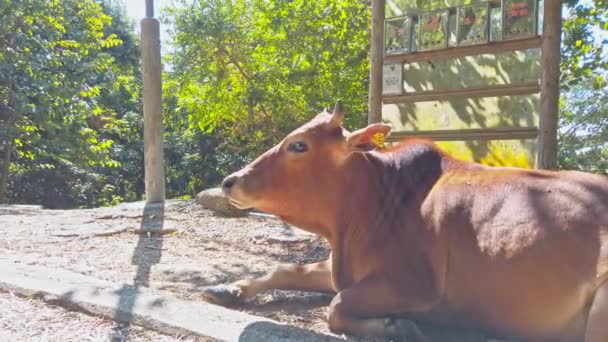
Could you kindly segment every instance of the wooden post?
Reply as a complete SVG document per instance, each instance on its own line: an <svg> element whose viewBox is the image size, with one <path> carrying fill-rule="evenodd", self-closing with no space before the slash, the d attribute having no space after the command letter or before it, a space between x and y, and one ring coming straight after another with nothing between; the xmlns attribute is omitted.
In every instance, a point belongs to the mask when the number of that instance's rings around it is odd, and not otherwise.
<svg viewBox="0 0 608 342"><path fill-rule="evenodd" d="M146 200L148 203L163 202L165 197L163 134L163 128L161 104L162 97L161 78L161 63L159 22L154 16L153 0L146 0L146 17L141 20L143 83L144 138L144 164Z"/></svg>
<svg viewBox="0 0 608 342"><path fill-rule="evenodd" d="M13 141L14 137L9 133L0 139L0 205L8 204L8 182L11 159L13 151ZM12 84L8 88L8 104L0 104L0 120L8 127L10 132L10 127L15 123L17 116L15 112L16 102L16 98L11 88Z"/></svg>
<svg viewBox="0 0 608 342"><path fill-rule="evenodd" d="M0 205L8 204L8 184L9 168L11 160L12 146L12 139L6 142L4 148L0 148Z"/></svg>
<svg viewBox="0 0 608 342"><path fill-rule="evenodd" d="M540 106L539 129L539 144L538 167L544 169L553 169L557 167L557 134L559 107L558 108L559 98L560 58L562 0L544 1L543 28L541 48L541 87Z"/></svg>
<svg viewBox="0 0 608 342"><path fill-rule="evenodd" d="M371 31L370 64L368 114L368 123L373 123L380 122L382 118L381 112L382 108L382 79L384 44L384 27L385 5L385 0L372 0L372 16Z"/></svg>

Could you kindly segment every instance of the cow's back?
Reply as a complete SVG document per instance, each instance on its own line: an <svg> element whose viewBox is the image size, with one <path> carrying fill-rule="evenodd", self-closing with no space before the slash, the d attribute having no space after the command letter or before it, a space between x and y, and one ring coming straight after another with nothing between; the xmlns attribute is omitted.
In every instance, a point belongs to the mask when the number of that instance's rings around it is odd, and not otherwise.
<svg viewBox="0 0 608 342"><path fill-rule="evenodd" d="M447 239L449 251L445 293L443 305L456 316L465 315L487 326L502 326L508 331L541 336L548 331L554 331L558 328L580 330L582 322L575 322L600 281L608 278L608 180L604 177L575 172L563 172L531 171L502 168L473 167L468 169L456 168L446 171L429 195L423 206L427 221Z"/></svg>

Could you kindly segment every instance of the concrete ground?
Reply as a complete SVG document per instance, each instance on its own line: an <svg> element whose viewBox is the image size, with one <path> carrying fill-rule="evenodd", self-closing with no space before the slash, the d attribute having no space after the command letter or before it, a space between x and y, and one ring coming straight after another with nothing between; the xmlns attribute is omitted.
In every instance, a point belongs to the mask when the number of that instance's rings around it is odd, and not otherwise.
<svg viewBox="0 0 608 342"><path fill-rule="evenodd" d="M175 340L192 339L206 341L220 340L225 341L339 341L334 337L316 333L261 317L201 302L181 300L169 295L156 293L151 290L106 281L65 270L25 264L15 260L0 260L0 288L3 292L1 298L10 304L2 309L2 334L11 339L24 337L43 340L51 337L84 340ZM44 315L34 315L36 321L18 319L20 314L31 315L41 309ZM3 318L12 316L13 325ZM73 311L62 311L59 307L67 308ZM135 325L146 329L133 328ZM81 315L86 312L89 316Z"/></svg>

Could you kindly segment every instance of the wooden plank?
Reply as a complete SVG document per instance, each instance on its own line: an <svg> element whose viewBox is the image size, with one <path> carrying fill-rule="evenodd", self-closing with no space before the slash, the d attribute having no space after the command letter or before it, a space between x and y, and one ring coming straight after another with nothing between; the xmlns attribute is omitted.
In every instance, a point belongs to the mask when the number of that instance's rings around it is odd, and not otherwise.
<svg viewBox="0 0 608 342"><path fill-rule="evenodd" d="M533 37L531 38L517 40L492 42L485 44L450 48L438 50L416 52L412 53L386 56L384 58L384 64L403 63L409 63L433 60L448 59L467 56L485 54L495 54L503 52L536 48L540 48L541 44L541 37Z"/></svg>
<svg viewBox="0 0 608 342"><path fill-rule="evenodd" d="M521 128L505 128L477 129L443 130L415 131L399 132L392 132L386 139L387 142L397 142L407 138L424 138L436 141L460 141L483 140L511 140L534 139L538 136L538 129L534 127L527 128L523 127Z"/></svg>
<svg viewBox="0 0 608 342"><path fill-rule="evenodd" d="M539 128L539 144L538 167L544 169L553 169L557 167L557 137L558 115L560 64L561 24L562 1L557 0L553 1L544 1L543 39L541 49L541 88L540 105Z"/></svg>
<svg viewBox="0 0 608 342"><path fill-rule="evenodd" d="M384 48L384 27L385 5L385 0L372 0L372 12L370 58L370 78L369 87L368 110L368 123L376 123L381 121L382 115L382 80Z"/></svg>
<svg viewBox="0 0 608 342"><path fill-rule="evenodd" d="M530 82L490 86L449 90L412 92L401 95L385 95L383 98L383 104L390 104L418 102L428 101L445 100L455 97L463 98L482 97L521 95L539 93L540 87L537 81Z"/></svg>

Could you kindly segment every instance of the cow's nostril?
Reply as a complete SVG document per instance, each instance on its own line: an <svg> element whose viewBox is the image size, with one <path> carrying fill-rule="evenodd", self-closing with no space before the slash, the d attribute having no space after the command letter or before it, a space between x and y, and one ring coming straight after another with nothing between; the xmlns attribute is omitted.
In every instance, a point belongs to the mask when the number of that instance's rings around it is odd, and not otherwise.
<svg viewBox="0 0 608 342"><path fill-rule="evenodd" d="M222 188L224 191L228 191L229 190L233 187L237 180L237 177L235 176L230 176L224 180L222 184Z"/></svg>

